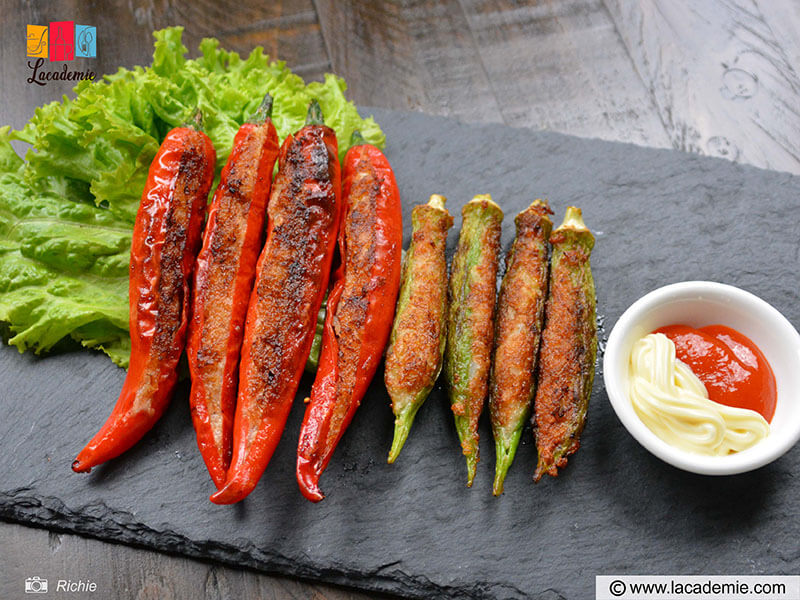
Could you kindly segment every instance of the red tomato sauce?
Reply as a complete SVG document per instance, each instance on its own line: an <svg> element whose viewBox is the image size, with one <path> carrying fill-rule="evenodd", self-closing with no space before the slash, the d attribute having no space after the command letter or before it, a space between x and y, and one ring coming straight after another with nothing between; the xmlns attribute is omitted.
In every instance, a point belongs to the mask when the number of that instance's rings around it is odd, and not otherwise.
<svg viewBox="0 0 800 600"><path fill-rule="evenodd" d="M771 368L764 355L750 339L733 329L720 325L712 325L697 329L683 325L673 325L657 329L654 333L662 333L675 343L677 358L688 365L695 374L704 384L711 400L728 406L749 409L759 412L769 423L774 415L777 397L775 378Z"/></svg>

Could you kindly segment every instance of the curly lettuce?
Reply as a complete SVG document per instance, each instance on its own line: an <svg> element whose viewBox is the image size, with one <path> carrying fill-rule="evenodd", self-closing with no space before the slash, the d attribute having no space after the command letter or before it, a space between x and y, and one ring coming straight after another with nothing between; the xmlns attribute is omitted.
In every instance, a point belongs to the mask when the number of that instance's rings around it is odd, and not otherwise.
<svg viewBox="0 0 800 600"><path fill-rule="evenodd" d="M246 59L220 48L217 39L203 39L197 59L187 59L180 26L154 32L156 40L152 66L120 70L98 82L82 81L73 89L77 97L41 106L21 131L0 128L0 322L6 323L11 333L9 342L22 351L46 352L64 338L71 338L88 347L102 349L118 366L127 367L130 350L128 326L128 266L133 224L150 163L167 131L187 121L197 107L202 111L204 128L216 148L218 173L227 160L236 130L255 111L267 91L274 97L273 120L281 139L302 126L310 99L318 99L327 124L336 130L342 158L353 130L359 129L367 141L382 147L386 139L373 118L361 119L354 105L345 98L345 81L329 73L323 81L306 84L280 61L271 61L259 46ZM14 139L32 146L23 161L9 144Z"/></svg>

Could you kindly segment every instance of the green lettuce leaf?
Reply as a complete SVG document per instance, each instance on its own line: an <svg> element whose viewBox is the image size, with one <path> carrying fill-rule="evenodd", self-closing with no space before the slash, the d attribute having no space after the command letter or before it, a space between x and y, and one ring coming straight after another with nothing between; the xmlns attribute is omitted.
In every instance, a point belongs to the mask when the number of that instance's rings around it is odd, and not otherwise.
<svg viewBox="0 0 800 600"><path fill-rule="evenodd" d="M66 337L106 352L117 365L127 367L130 350L128 327L128 266L133 224L149 166L167 131L187 121L197 107L203 112L203 125L217 152L217 174L227 160L236 130L257 108L267 91L274 97L273 120L281 140L302 126L310 99L318 99L327 124L336 130L343 159L353 130L359 129L367 141L382 147L386 139L373 118L363 119L345 96L346 82L330 73L323 81L306 84L280 61L271 61L259 46L246 59L220 48L217 39L203 39L197 59L187 59L180 26L154 32L156 40L152 66L121 69L97 82L83 81L74 88L75 96L37 108L35 114L21 131L0 128L0 319L11 331L9 342L23 351L45 352ZM24 161L13 151L12 139L31 144Z"/></svg>

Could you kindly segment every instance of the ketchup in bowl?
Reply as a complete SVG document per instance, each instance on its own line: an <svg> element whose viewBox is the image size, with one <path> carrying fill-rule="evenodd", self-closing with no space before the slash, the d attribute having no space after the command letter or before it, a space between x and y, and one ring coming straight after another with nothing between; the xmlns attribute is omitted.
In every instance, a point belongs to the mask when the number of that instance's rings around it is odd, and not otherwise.
<svg viewBox="0 0 800 600"><path fill-rule="evenodd" d="M777 395L775 377L769 364L761 351L750 339L733 329L720 325L712 325L697 329L683 325L672 325L657 329L655 333L663 333L675 344L676 358L688 365L705 386L710 400L732 407L754 410L770 422L775 412Z"/></svg>

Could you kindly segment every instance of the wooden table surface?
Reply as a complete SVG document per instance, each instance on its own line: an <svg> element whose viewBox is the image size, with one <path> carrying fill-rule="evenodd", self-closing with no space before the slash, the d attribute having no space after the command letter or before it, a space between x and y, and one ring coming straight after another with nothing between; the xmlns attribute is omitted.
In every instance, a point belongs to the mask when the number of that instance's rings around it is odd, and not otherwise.
<svg viewBox="0 0 800 600"><path fill-rule="evenodd" d="M1 123L21 127L37 106L60 97L72 87L53 82L44 87L26 84L25 25L68 19L98 27L98 74L151 61L152 30L179 23L185 27L184 42L193 54L202 37L215 36L226 47L246 54L257 44L307 79L321 79L325 72L332 71L347 79L349 97L360 105L407 109L454 117L467 122L493 122L707 154L771 169L800 173L800 2L792 0L400 0L393 2L315 0L196 0L37 1L2 0L2 38L0 42ZM23 580L35 570L58 577L79 577L76 569L97 581L106 598L285 598L342 600L368 597L350 590L284 578L8 523L0 523L0 599L23 597Z"/></svg>

